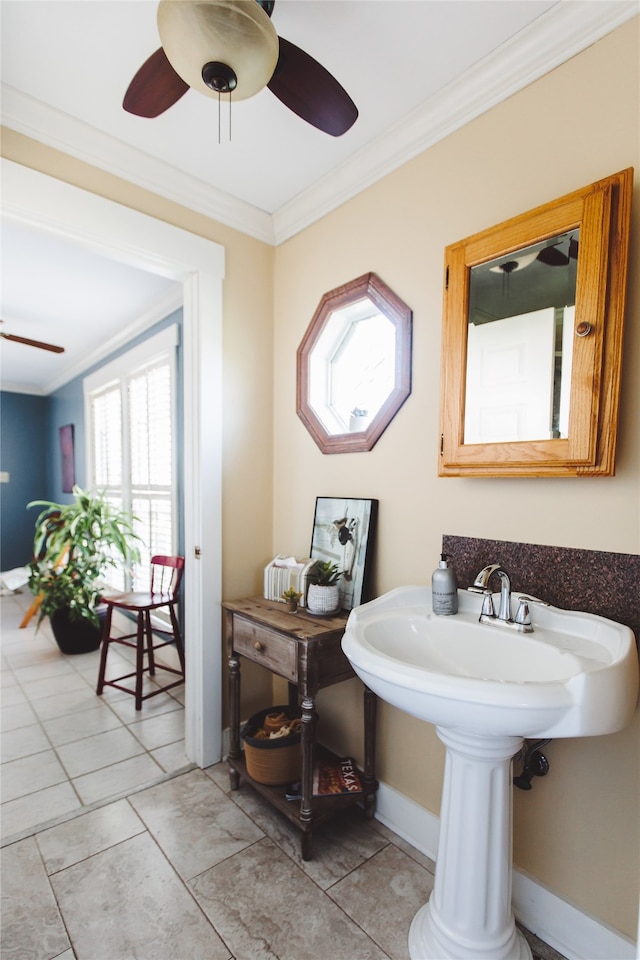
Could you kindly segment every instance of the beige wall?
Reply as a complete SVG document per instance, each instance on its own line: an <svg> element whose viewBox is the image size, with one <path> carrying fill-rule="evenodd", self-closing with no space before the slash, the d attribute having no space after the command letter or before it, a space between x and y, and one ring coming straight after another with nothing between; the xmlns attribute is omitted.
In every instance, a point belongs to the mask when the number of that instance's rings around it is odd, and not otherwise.
<svg viewBox="0 0 640 960"><path fill-rule="evenodd" d="M636 271L631 270L617 476L613 479L478 480L440 479L436 477L442 266L444 245L629 165L639 170L638 23L634 21L435 147L274 251L237 232L18 135L3 130L2 155L221 243L227 252L224 310L223 594L228 598L260 591L262 565L278 550L303 554L308 550L316 495L374 497L380 500L375 586L380 593L396 585L428 581L444 533L638 553L640 542L640 446L637 385L640 381L640 290ZM637 766L640 735L637 724L622 734L590 741L555 742L547 749L553 771L532 793L516 795L515 852L517 865L583 910L634 938L637 918ZM322 456L295 414L295 352L322 293L367 271L376 271L414 310L413 393L375 449L369 454ZM443 754L432 728L382 705L379 728L380 777L433 812L439 809ZM360 686L352 681L322 693L321 721L326 739L360 755ZM266 677L253 674L243 709L262 706L269 688ZM639 261L638 181L633 229L632 262Z"/></svg>
<svg viewBox="0 0 640 960"><path fill-rule="evenodd" d="M637 269L630 272L617 472L616 478L546 479L439 479L437 475L438 417L443 251L445 245L628 166L636 166L631 262L637 264L640 251L640 199L638 25L637 19L427 151L277 249L275 271L274 434L274 551L303 553L308 549L315 496L377 497L380 501L376 561L376 589L379 593L401 584L427 582L437 561L442 533L632 553L640 549L640 434L638 412L640 373L640 290ZM638 916L638 722L617 736L582 741L554 742L547 748L552 773L529 794L515 791L515 858L518 866L583 910L634 938ZM295 350L323 293L367 271L376 271L414 310L413 393L371 453L322 456L295 413ZM383 705L380 722L379 777L435 813L439 808L443 752L432 728ZM319 710L325 737L360 755L360 687L354 682L321 692Z"/></svg>

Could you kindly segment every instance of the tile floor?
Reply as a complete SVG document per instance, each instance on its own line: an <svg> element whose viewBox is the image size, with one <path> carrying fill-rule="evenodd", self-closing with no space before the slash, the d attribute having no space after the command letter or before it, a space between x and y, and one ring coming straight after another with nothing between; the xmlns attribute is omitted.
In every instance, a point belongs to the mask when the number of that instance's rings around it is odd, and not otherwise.
<svg viewBox="0 0 640 960"><path fill-rule="evenodd" d="M133 696L108 687L100 698L95 694L99 652L72 656L61 655L45 618L37 630L35 617L24 630L18 627L33 597L26 591L0 598L2 667L2 691L0 725L0 752L2 763L2 803L0 809L0 830L3 841L61 815L79 811L90 805L130 791L189 763L184 753L184 689L183 685L144 702L143 710L136 714ZM132 668L122 656L134 653L123 647L110 649L108 665L112 678Z"/></svg>
<svg viewBox="0 0 640 960"><path fill-rule="evenodd" d="M97 703L93 688L96 670L86 658L62 658L44 630L27 640L9 625L19 600L3 597L3 725L3 813L2 887L2 960L272 960L407 960L407 928L418 907L427 899L433 883L433 863L378 822L366 822L357 808L326 823L318 833L312 861L301 860L299 832L246 785L231 794L225 763L204 770L184 768L177 720L182 711L179 701L149 710L163 695L146 703L141 721L119 698ZM554 951L528 933L535 958L562 960Z"/></svg>

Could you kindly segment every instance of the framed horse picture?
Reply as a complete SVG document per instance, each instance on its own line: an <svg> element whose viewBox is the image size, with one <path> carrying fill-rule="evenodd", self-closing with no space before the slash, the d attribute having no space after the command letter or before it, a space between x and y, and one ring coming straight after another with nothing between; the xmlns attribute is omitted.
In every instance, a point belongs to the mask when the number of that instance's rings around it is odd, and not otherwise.
<svg viewBox="0 0 640 960"><path fill-rule="evenodd" d="M371 598L372 553L377 518L378 500L368 499L317 497L316 501L310 555L312 559L326 561L336 564L341 572L339 584L341 609L350 610Z"/></svg>

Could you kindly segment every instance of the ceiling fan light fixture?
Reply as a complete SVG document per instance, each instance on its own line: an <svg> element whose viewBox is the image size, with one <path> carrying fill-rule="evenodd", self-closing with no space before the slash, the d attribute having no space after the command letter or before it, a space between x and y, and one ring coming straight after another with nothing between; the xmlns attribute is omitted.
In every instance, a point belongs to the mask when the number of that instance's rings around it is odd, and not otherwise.
<svg viewBox="0 0 640 960"><path fill-rule="evenodd" d="M501 262L501 263L489 268L491 272L509 274L516 272L527 267L536 259L537 253L533 252Z"/></svg>
<svg viewBox="0 0 640 960"><path fill-rule="evenodd" d="M202 70L202 77L204 82L209 88L217 93L231 93L237 87L237 77L234 71L226 64L219 62L210 62L205 64Z"/></svg>
<svg viewBox="0 0 640 960"><path fill-rule="evenodd" d="M158 7L157 20L161 43L167 58L175 71L190 87L206 95L216 97L227 90L212 85L203 79L205 68L212 64L224 66L236 79L236 87L232 87L234 100L248 99L265 87L273 74L278 60L279 44L277 33L268 15L255 0L161 0ZM214 84L221 82L210 74Z"/></svg>

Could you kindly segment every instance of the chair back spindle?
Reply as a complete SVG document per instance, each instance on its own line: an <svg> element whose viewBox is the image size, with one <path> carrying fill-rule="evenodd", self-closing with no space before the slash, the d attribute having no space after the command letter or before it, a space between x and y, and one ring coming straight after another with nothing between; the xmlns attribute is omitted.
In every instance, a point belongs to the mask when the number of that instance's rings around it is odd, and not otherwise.
<svg viewBox="0 0 640 960"><path fill-rule="evenodd" d="M154 555L151 559L151 595L165 595L172 598L176 598L180 587L184 569L184 558L161 555Z"/></svg>

